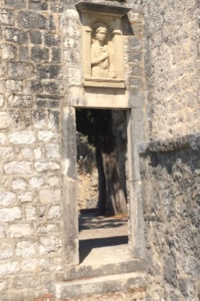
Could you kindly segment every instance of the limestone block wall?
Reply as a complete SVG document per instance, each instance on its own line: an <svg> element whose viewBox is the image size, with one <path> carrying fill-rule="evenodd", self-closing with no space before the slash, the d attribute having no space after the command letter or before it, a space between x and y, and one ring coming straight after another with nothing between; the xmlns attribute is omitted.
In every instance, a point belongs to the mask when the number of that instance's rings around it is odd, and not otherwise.
<svg viewBox="0 0 200 301"><path fill-rule="evenodd" d="M77 0L0 0L0 172L1 176L0 187L0 300L22 300L29 297L40 296L51 291L51 282L57 280L63 280L66 266L79 254L74 254L72 246L78 245L78 240L73 234L73 225L74 217L71 213L72 201L68 198L64 209L63 202L63 191L73 191L75 185L70 179L76 175L73 168L62 170L63 162L76 165L76 159L69 162L63 155L64 151L76 158L76 146L68 134L75 130L74 108L70 98L69 89L77 86L82 87L81 60L81 26L80 17L75 7ZM125 75L126 85L129 90L128 97L128 103L130 111L130 122L138 136L130 139L140 142L144 140L144 88L142 44L142 13L136 7L123 22ZM69 241L64 240L64 233L69 236ZM65 187L63 190L63 172L65 176ZM126 3L133 4L134 0ZM110 1L101 1L106 4ZM71 121L68 124L65 118Z"/></svg>
<svg viewBox="0 0 200 301"><path fill-rule="evenodd" d="M199 9L200 11L199 1L192 0L164 1L155 0L151 1L144 1L145 19L145 60L147 84L148 117L149 121L149 135L151 139L163 139L175 137L181 135L192 134L198 131L200 127L199 114L199 35L200 31L199 26Z"/></svg>
<svg viewBox="0 0 200 301"><path fill-rule="evenodd" d="M23 297L35 296L46 292L45 288L51 280L57 279L62 271L61 256L61 246L62 216L61 203L62 193L61 170L61 130L60 114L64 91L62 80L62 67L60 17L64 6L60 1L2 0L0 4L0 151L0 278L0 300L23 300Z"/></svg>
<svg viewBox="0 0 200 301"><path fill-rule="evenodd" d="M145 232L148 268L148 290L149 300L155 301L168 300L200 300L200 254L199 250L200 236L199 230L200 218L199 198L200 188L199 182L200 168L200 136L198 134L181 137L175 140L159 141L151 143L141 150L140 156L143 198L144 205Z"/></svg>

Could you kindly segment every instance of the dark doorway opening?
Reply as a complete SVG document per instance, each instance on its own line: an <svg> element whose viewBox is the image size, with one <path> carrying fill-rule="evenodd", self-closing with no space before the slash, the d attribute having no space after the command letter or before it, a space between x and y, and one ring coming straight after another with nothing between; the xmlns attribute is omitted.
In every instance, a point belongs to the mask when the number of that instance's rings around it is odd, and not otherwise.
<svg viewBox="0 0 200 301"><path fill-rule="evenodd" d="M120 260L125 257L129 257L128 244L127 213L127 207L129 195L127 180L127 137L126 110L77 109L76 114L77 138L77 162L78 184L79 227L79 245L80 263L104 262L108 260L109 262Z"/></svg>

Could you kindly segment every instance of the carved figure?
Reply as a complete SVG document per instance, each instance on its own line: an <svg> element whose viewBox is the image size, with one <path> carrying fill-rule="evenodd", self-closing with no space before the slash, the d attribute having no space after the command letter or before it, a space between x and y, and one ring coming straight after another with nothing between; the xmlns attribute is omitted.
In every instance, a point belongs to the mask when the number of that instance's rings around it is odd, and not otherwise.
<svg viewBox="0 0 200 301"><path fill-rule="evenodd" d="M102 24L98 24L100 25L96 26L95 31L94 40L91 46L91 69L92 77L101 78L113 78L116 76L115 73L113 66L111 65L110 58L110 54L109 49L107 43L106 45L107 30L106 26Z"/></svg>

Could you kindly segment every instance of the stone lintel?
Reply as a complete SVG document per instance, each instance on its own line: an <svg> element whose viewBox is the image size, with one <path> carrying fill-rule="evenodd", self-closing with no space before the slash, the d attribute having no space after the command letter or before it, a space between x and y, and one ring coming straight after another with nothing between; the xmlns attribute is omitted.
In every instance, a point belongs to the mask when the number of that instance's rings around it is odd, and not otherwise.
<svg viewBox="0 0 200 301"><path fill-rule="evenodd" d="M122 79L106 79L94 78L90 77L92 78L85 78L84 82L84 86L97 87L101 87L106 88L104 87L117 88L125 88L125 81Z"/></svg>
<svg viewBox="0 0 200 301"><path fill-rule="evenodd" d="M93 3L85 1L81 1L76 4L76 6L77 10L83 13L90 13L95 12L95 14L113 15L117 16L122 17L128 13L132 8L123 6L121 5L116 5L97 3Z"/></svg>

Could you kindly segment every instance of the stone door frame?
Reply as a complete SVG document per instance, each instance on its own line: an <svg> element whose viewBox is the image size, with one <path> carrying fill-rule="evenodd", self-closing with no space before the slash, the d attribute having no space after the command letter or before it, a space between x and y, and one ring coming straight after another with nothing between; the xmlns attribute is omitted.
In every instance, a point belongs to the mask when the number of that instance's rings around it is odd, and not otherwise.
<svg viewBox="0 0 200 301"><path fill-rule="evenodd" d="M76 156L77 152L76 139L76 118L75 111L78 106L67 106L63 108L62 115L62 146L63 150L62 163L63 185L63 248L63 267L69 268L69 266L79 265L79 242L78 219L77 180L77 160ZM143 210L141 192L141 185L139 165L139 158L137 150L138 136L138 131L141 130L141 122L138 129L137 108L125 107L127 119L127 148L128 169L129 179L128 179L130 194L129 208L128 229L129 244L133 257L144 259L145 255L144 232ZM81 107L85 109L90 108L99 108L97 107L88 107L87 105ZM123 109L122 108L113 106L109 109ZM101 109L108 109L106 106L102 106Z"/></svg>

